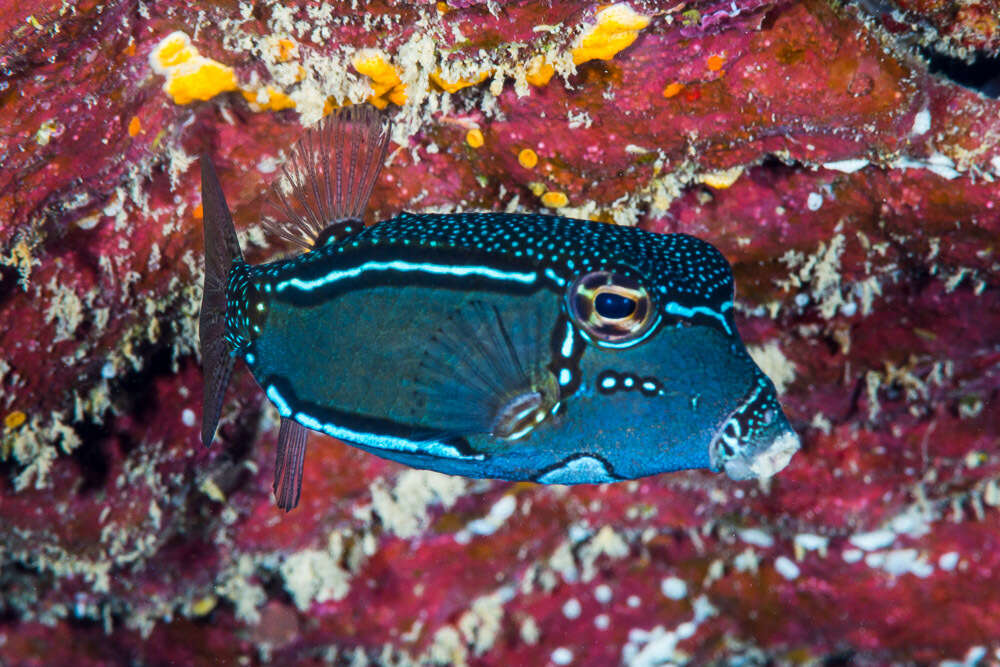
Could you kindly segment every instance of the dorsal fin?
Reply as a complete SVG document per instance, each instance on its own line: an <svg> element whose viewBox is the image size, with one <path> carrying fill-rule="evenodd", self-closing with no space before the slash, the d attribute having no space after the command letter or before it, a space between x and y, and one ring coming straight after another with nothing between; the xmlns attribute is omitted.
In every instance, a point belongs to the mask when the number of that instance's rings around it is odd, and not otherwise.
<svg viewBox="0 0 1000 667"><path fill-rule="evenodd" d="M272 185L269 199L270 209L262 222L265 227L280 237L308 250L361 229L363 215L386 154L391 124L369 105L356 105L336 110L307 132L294 146L288 159L281 167L281 177Z"/></svg>

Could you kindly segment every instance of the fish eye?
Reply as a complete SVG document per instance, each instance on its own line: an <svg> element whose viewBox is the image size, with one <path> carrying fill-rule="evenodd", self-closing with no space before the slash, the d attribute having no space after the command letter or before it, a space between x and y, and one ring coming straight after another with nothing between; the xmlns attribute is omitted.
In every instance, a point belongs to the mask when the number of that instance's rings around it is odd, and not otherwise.
<svg viewBox="0 0 1000 667"><path fill-rule="evenodd" d="M592 341L599 345L614 347L623 347L640 341L655 323L654 310L648 293L637 280L619 273L608 271L595 271L583 275L573 282L567 294L569 310L574 321Z"/></svg>
<svg viewBox="0 0 1000 667"><path fill-rule="evenodd" d="M599 292L594 299L594 308L597 314L606 319L622 319L627 317L635 311L637 304L633 298L620 294L612 292Z"/></svg>

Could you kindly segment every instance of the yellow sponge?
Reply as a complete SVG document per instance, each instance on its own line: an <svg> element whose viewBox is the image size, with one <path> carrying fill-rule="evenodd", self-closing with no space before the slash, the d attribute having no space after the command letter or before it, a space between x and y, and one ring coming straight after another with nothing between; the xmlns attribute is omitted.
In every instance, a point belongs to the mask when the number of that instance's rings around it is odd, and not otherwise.
<svg viewBox="0 0 1000 667"><path fill-rule="evenodd" d="M267 85L255 90L246 88L241 90L242 95L254 111L263 111L267 110L276 111L296 107L294 100L282 91L269 85Z"/></svg>
<svg viewBox="0 0 1000 667"><path fill-rule="evenodd" d="M526 79L529 84L538 87L546 85L555 73L554 67L546 61L545 57L541 55L537 55L530 60L526 67Z"/></svg>
<svg viewBox="0 0 1000 667"><path fill-rule="evenodd" d="M650 18L636 12L625 3L616 3L601 10L595 14L596 23L587 29L578 39L572 53L574 64L578 65L593 59L610 60L619 52L632 44L638 35L638 31L649 25Z"/></svg>
<svg viewBox="0 0 1000 667"><path fill-rule="evenodd" d="M481 72L476 76L470 79L459 78L458 80L453 82L445 80L441 75L440 69L430 75L431 80L439 87L446 92L453 93L463 88L478 84L493 74L493 70L488 70Z"/></svg>
<svg viewBox="0 0 1000 667"><path fill-rule="evenodd" d="M236 90L238 86L234 71L227 65L200 55L192 44L187 34L177 31L165 37L150 53L149 62L154 71L167 77L162 89L178 104L186 104L196 100L207 100L221 93Z"/></svg>
<svg viewBox="0 0 1000 667"><path fill-rule="evenodd" d="M402 83L397 70L389 61L385 53L376 49L363 49L356 54L353 60L354 68L360 73L369 77L374 94L367 100L379 109L385 108L389 102L399 105L405 104L406 98L406 86Z"/></svg>

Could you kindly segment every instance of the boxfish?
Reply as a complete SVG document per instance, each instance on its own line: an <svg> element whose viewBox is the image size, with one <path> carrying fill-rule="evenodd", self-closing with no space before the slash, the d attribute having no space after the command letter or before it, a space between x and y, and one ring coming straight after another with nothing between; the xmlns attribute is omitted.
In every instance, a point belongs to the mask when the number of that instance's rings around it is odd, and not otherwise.
<svg viewBox="0 0 1000 667"><path fill-rule="evenodd" d="M205 271L199 334L204 374L202 443L211 445L235 361L241 358L280 416L273 489L278 507L290 511L300 500L308 430L317 431L386 459L453 475L567 485L608 483L686 469L723 471L734 480L770 477L786 466L801 444L779 404L774 385L748 355L733 318L734 282L730 264L712 244L686 234L659 234L607 223L541 214L484 212L425 214L405 212L367 227L362 221L387 151L390 123L368 106L356 106L331 113L296 143L271 189L264 227L304 250L296 256L253 266L244 260L229 209L210 158L201 156Z"/></svg>

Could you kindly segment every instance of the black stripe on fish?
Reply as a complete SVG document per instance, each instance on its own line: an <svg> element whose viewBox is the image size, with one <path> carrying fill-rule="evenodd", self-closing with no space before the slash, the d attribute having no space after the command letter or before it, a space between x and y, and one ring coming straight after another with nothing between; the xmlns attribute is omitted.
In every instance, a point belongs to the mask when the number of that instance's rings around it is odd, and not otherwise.
<svg viewBox="0 0 1000 667"><path fill-rule="evenodd" d="M376 286L412 286L449 287L462 291L483 290L517 294L528 294L545 286L558 292L556 287L545 280L541 272L500 258L490 258L490 263L482 262L483 258L457 250L446 251L432 248L398 248L380 247L349 254L328 254L307 265L292 269L267 265L254 267L254 279L259 289L271 298L296 305L309 306L324 302L350 291L367 289ZM308 254L322 255L324 248Z"/></svg>
<svg viewBox="0 0 1000 667"><path fill-rule="evenodd" d="M418 428L387 419L351 413L301 400L296 395L290 384L283 378L272 375L265 378L261 384L267 396L277 407L281 417L291 419L306 427L350 443L391 452L402 452L427 455L431 457L461 459L482 459L482 454L473 449L465 438L452 436L441 438L442 433L434 429Z"/></svg>
<svg viewBox="0 0 1000 667"><path fill-rule="evenodd" d="M325 293L326 285L297 290L288 286L322 281L324 277L374 261L387 263L378 273L387 276L398 272L398 280L412 279L456 283L457 272L450 277L442 268L455 267L457 271L478 267L480 274L470 274L470 279L479 279L495 271L510 274L535 272L535 279L554 289L563 288L579 276L593 270L613 270L640 278L663 313L675 321L714 327L731 336L735 330L731 310L733 290L732 272L724 257L711 244L683 234L655 234L607 224L549 216L495 213L431 214L421 215L402 213L395 218L381 222L348 239L325 246L300 257L257 267L259 280L273 289L316 295ZM311 300L318 297L287 294L283 298ZM516 287L516 280L497 280L495 284ZM395 261L406 268L398 271L387 265ZM413 268L420 263L433 269L426 272Z"/></svg>

